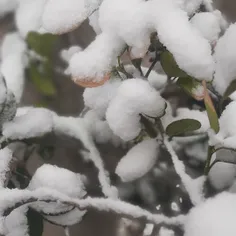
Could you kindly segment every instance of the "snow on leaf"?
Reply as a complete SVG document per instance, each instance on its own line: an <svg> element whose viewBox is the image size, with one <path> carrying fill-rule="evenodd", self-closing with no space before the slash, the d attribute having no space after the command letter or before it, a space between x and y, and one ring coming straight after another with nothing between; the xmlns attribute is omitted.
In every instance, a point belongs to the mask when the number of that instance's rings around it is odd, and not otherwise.
<svg viewBox="0 0 236 236"><path fill-rule="evenodd" d="M55 34L61 34L66 33L73 30L79 26L84 20L86 20L91 13L98 8L102 0L91 0L87 1L83 0L67 0L66 2L63 0L48 0L45 7L42 18L42 26L48 31Z"/></svg>
<svg viewBox="0 0 236 236"><path fill-rule="evenodd" d="M20 1L19 0L20 4L16 11L15 17L16 25L21 35L21 36L25 38L30 31L38 31L41 27L41 21L43 11L46 1L47 0L33 0L35 1L27 0L23 0L25 1Z"/></svg>
<svg viewBox="0 0 236 236"><path fill-rule="evenodd" d="M215 74L213 82L213 84L216 90L222 95L224 94L227 88L231 82L235 79L236 71L235 66L234 66L236 62L236 54L235 50L231 50L234 46L236 38L236 24L232 24L227 30L223 36L219 39L215 48L215 52L214 57L216 61L216 65Z"/></svg>
<svg viewBox="0 0 236 236"><path fill-rule="evenodd" d="M120 177L123 182L127 182L135 180L142 177L143 176L151 170L155 163L158 157L158 151L159 153L158 145L155 139L148 139L150 140L145 140L135 146L129 150L127 154L121 159L116 168L116 174Z"/></svg>
<svg viewBox="0 0 236 236"><path fill-rule="evenodd" d="M37 169L36 173L33 176L27 188L30 190L35 190L41 188L46 188L55 190L64 194L71 197L76 197L81 198L86 194L83 183L81 180L81 176L66 169L51 165L45 164ZM65 212L72 209L71 208L62 204L54 203L56 204L50 203L33 203L34 208L47 214L56 214L61 212Z"/></svg>
<svg viewBox="0 0 236 236"><path fill-rule="evenodd" d="M51 132L53 125L52 113L49 110L41 108L30 108L27 113L23 115L17 116L11 121L4 123L3 128L3 134L5 138L14 139L18 139L20 140L35 137L42 136L46 133Z"/></svg>
<svg viewBox="0 0 236 236"><path fill-rule="evenodd" d="M86 106L94 110L101 118L105 117L105 114L109 103L116 94L116 92L121 84L121 80L117 79L111 79L108 81L103 85L96 88L87 88L85 89L83 94L84 102L85 106Z"/></svg>
<svg viewBox="0 0 236 236"><path fill-rule="evenodd" d="M186 219L184 226L184 232L185 230L184 236L215 236L230 235L232 236L236 234L236 225L233 220L236 216L236 213L233 206L235 206L236 202L236 195L231 193L224 192L217 195L213 198L209 198L204 202L191 210ZM212 227L212 222L214 222L214 227Z"/></svg>
<svg viewBox="0 0 236 236"><path fill-rule="evenodd" d="M141 130L140 118L139 114L143 114L152 117L157 117L162 115L164 111L166 106L165 101L153 87L151 87L147 81L140 79L128 79L130 80L123 81L118 90L116 95L109 104L106 115L107 122L114 133L125 141L131 140L138 136ZM119 114L119 117L116 115Z"/></svg>
<svg viewBox="0 0 236 236"><path fill-rule="evenodd" d="M118 56L124 45L123 42L112 35L102 33L96 37L95 41L92 42L84 51L80 52L74 54L71 59L69 65L69 70L72 75L72 79L76 82L80 83L87 82L91 82L98 83L103 81L105 76L109 74L112 68L116 63L116 57Z"/></svg>

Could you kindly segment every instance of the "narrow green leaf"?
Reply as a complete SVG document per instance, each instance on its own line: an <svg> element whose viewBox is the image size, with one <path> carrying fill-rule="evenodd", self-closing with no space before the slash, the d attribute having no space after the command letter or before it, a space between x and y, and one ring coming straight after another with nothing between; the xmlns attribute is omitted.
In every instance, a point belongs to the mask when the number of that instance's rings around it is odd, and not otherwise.
<svg viewBox="0 0 236 236"><path fill-rule="evenodd" d="M177 81L177 85L179 85L187 94L191 96L195 99L199 101L203 100L204 98L204 88L201 83L197 80L191 77L180 77Z"/></svg>
<svg viewBox="0 0 236 236"><path fill-rule="evenodd" d="M207 89L206 83L207 82L203 81L204 91L204 101L208 116L208 117L210 124L211 128L217 133L218 133L220 128L219 127L219 123L218 116L215 109L214 105L210 96Z"/></svg>
<svg viewBox="0 0 236 236"><path fill-rule="evenodd" d="M43 218L38 212L30 208L29 209L27 213L27 215L29 230L29 236L42 236L44 227Z"/></svg>
<svg viewBox="0 0 236 236"><path fill-rule="evenodd" d="M163 69L167 75L167 76L172 77L188 77L188 75L184 71L180 69L175 60L172 54L168 51L165 51L161 53L160 60L161 64Z"/></svg>
<svg viewBox="0 0 236 236"><path fill-rule="evenodd" d="M34 51L40 55L48 58L51 57L52 53L53 52L55 43L58 38L58 36L47 33L45 34L40 34L36 32L29 32L26 40L28 44L29 47Z"/></svg>
<svg viewBox="0 0 236 236"><path fill-rule="evenodd" d="M192 132L201 128L201 124L198 120L192 119L181 119L183 120L178 120L173 122L167 126L166 130L166 134L171 137L185 134L186 133Z"/></svg>
<svg viewBox="0 0 236 236"><path fill-rule="evenodd" d="M236 91L236 80L233 80L228 87L225 92L223 96L223 100L227 99L232 93Z"/></svg>

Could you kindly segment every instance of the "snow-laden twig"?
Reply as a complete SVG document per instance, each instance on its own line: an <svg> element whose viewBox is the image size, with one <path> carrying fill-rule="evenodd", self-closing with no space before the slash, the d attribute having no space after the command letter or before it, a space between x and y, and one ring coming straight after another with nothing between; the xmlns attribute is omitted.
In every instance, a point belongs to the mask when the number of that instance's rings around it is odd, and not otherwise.
<svg viewBox="0 0 236 236"><path fill-rule="evenodd" d="M179 176L185 188L188 193L191 200L194 205L198 205L200 203L204 200L203 191L203 187L206 179L205 176L202 176L196 179L192 179L185 171L185 167L182 161L180 161L176 153L173 148L168 139L168 137L165 137L164 140L164 146L165 144L167 150L171 156L176 172Z"/></svg>
<svg viewBox="0 0 236 236"><path fill-rule="evenodd" d="M122 217L134 219L142 219L149 223L157 224L164 223L170 225L183 225L185 219L185 215L180 215L176 217L168 217L161 214L154 214L137 206L122 201L117 199L97 198L93 198L89 197L84 199L71 198L59 192L50 189L42 188L34 191L22 190L6 190L5 194L3 190L3 194L9 197L6 199L2 196L0 200L0 211L3 216L7 216L15 209L26 204L37 202L48 202L46 203L55 202L65 204L76 207L80 210L88 210L92 209L97 210L103 212L112 212Z"/></svg>
<svg viewBox="0 0 236 236"><path fill-rule="evenodd" d="M105 196L113 198L117 198L118 196L118 192L116 188L116 187L111 185L110 180L109 174L105 169L103 161L99 152L91 137L87 131L85 127L86 127L83 119L82 118L66 117L61 117L58 116L54 117L54 131L62 133L75 138L82 141L86 149L87 148L88 149L90 154L88 156L94 164L95 166L98 170L98 178L101 185L102 190Z"/></svg>

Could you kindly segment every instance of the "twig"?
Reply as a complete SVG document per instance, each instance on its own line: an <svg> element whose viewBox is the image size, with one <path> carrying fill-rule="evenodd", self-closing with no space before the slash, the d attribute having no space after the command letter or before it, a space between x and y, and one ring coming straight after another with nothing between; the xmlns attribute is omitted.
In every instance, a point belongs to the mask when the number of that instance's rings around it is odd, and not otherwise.
<svg viewBox="0 0 236 236"><path fill-rule="evenodd" d="M5 209L2 209L3 213L3 216L7 216L15 209L21 206L32 203L37 202L41 202L52 203L56 202L60 204L65 204L69 206L73 206L77 208L82 211L91 209L96 210L103 212L111 212L115 213L120 216L131 219L145 219L145 221L150 223L157 224L164 223L170 225L182 225L186 216L180 215L176 217L168 217L161 214L154 214L137 206L118 200L103 198L93 198L89 197L85 199L80 199L70 198L58 192L47 189L41 189L36 191L18 190L16 191L22 191L19 202L12 202L12 206L5 207ZM9 199L14 198L15 200L15 194L13 190L12 195L8 194Z"/></svg>
<svg viewBox="0 0 236 236"><path fill-rule="evenodd" d="M185 171L185 167L182 161L179 160L178 157L175 152L168 139L168 137L165 137L164 140L164 146L165 144L167 150L171 156L176 172L179 176L185 188L188 193L191 200L194 205L196 205L200 203L204 200L203 193L203 188L205 181L205 177L203 176L196 179L192 179Z"/></svg>

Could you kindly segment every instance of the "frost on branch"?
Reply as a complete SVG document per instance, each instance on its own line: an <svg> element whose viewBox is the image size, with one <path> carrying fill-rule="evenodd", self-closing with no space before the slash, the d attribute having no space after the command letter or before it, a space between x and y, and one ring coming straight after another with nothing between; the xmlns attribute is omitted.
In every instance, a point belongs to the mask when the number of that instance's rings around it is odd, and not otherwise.
<svg viewBox="0 0 236 236"><path fill-rule="evenodd" d="M107 110L106 117L108 123L110 127L114 133L125 141L129 141L137 137L141 130L140 113L152 117L158 117L162 116L165 109L165 101L154 88L150 86L148 82L141 79L130 79L123 82L118 89L116 96L112 99ZM118 120L117 114L121 114Z"/></svg>
<svg viewBox="0 0 236 236"><path fill-rule="evenodd" d="M121 159L116 168L116 174L120 177L123 182L127 182L135 180L142 177L143 176L149 172L153 167L158 157L158 154L159 150L157 141L154 139L148 139L150 140L145 140L135 146L131 149L129 151L125 156Z"/></svg>

